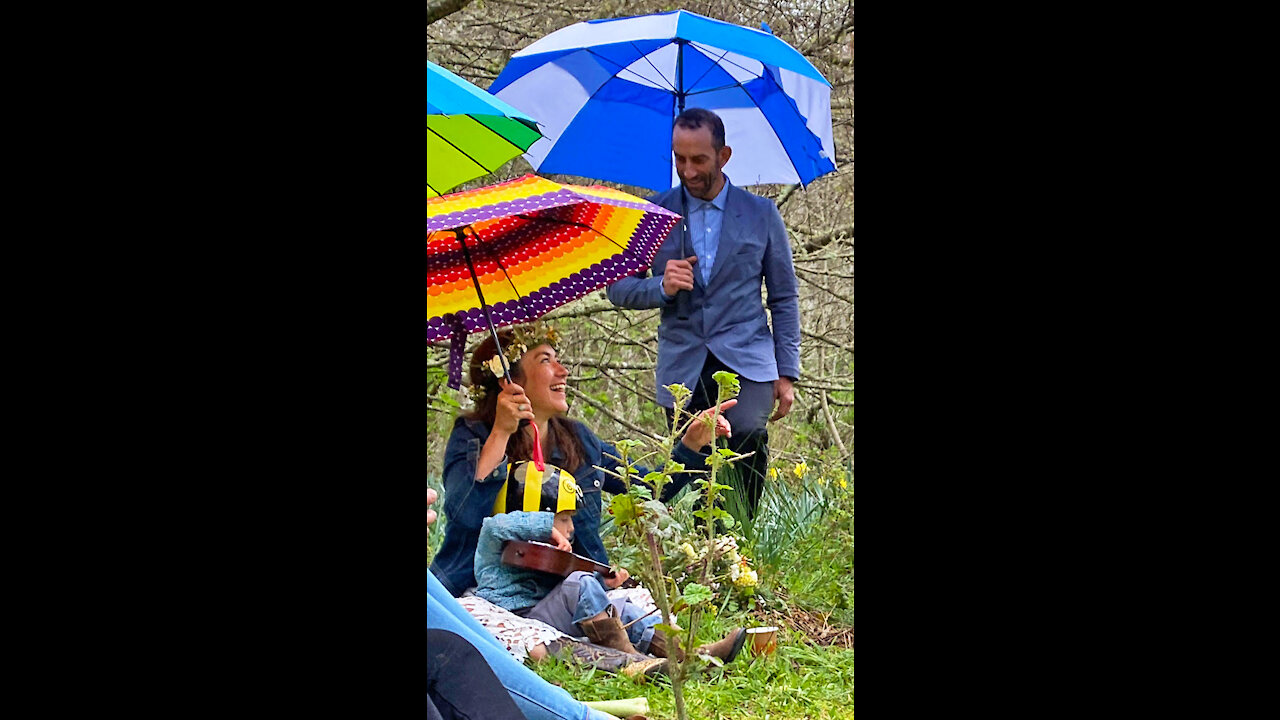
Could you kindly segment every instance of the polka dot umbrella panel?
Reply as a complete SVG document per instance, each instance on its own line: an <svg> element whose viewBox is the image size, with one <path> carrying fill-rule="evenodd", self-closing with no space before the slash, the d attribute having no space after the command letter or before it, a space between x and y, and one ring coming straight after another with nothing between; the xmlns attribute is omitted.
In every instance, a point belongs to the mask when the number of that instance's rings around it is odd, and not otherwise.
<svg viewBox="0 0 1280 720"><path fill-rule="evenodd" d="M466 334L490 330L484 305L495 328L533 321L553 309L627 276L649 268L659 247L681 216L630 194L602 186L579 186L555 183L532 174L507 182L428 199L427 278L427 342L451 337L449 387L459 387ZM460 231L467 244L465 254L457 236ZM477 280L483 299L476 293Z"/></svg>

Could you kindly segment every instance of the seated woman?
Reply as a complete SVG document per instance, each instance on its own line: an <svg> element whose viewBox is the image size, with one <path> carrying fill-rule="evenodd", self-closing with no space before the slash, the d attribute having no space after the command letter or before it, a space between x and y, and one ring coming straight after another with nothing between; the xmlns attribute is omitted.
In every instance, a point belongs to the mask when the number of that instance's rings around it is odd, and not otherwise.
<svg viewBox="0 0 1280 720"><path fill-rule="evenodd" d="M513 462L531 460L535 427L546 461L571 473L584 495L574 518L573 552L607 565L609 559L599 534L602 490L615 494L626 492L622 482L597 470L594 466L612 467L620 453L581 423L568 419L567 388L568 370L557 360L557 333L538 322L531 327L499 331L513 383L506 382L492 337L486 338L473 353L468 371L476 400L476 411L457 419L447 443L444 460L444 512L448 519L444 539L430 568L443 586L456 598L475 585L474 558L482 521L493 512L495 500ZM699 450L712 442L712 431L705 423L694 422L676 446L671 457L691 470L706 469L705 457ZM692 480L693 475L685 472L663 490L664 502ZM722 414L714 434L727 437L731 429ZM721 410L734 406L735 399L721 404ZM649 471L637 468L641 477Z"/></svg>

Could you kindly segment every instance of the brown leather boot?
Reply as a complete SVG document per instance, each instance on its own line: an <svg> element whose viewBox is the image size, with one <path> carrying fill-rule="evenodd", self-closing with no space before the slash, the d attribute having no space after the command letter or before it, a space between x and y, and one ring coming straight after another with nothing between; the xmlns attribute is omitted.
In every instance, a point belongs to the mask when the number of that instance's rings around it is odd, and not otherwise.
<svg viewBox="0 0 1280 720"><path fill-rule="evenodd" d="M699 654L706 654L719 659L725 663L731 662L736 658L745 643L747 636L745 628L740 627L734 629L720 641L701 646L695 651Z"/></svg>
<svg viewBox="0 0 1280 720"><path fill-rule="evenodd" d="M584 620L579 624L590 641L596 644L616 649L631 654L639 654L629 640L628 636L616 614L616 610L612 604L606 607L606 617L598 620Z"/></svg>
<svg viewBox="0 0 1280 720"><path fill-rule="evenodd" d="M580 665L594 667L608 672L621 673L631 678L641 674L648 676L667 673L668 662L664 659L656 659L640 654L628 654L616 649L568 638L561 638L548 644L548 650L563 659Z"/></svg>
<svg viewBox="0 0 1280 720"><path fill-rule="evenodd" d="M659 658L670 658L668 647L675 644L669 642L669 640L662 631L655 630L650 642L648 650L649 654ZM676 646L677 656L677 662L683 662L685 653Z"/></svg>

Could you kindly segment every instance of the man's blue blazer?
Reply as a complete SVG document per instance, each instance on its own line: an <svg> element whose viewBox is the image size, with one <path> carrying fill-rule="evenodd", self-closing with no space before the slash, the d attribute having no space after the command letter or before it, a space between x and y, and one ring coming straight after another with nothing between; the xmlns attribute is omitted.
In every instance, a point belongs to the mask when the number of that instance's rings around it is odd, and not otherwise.
<svg viewBox="0 0 1280 720"><path fill-rule="evenodd" d="M665 301L660 283L667 261L693 255L692 244L685 238L685 253L680 252L684 222L678 223L659 249L653 261L651 277L626 277L607 287L607 295L614 305L635 309L661 308L656 376L658 403L671 408L674 400L664 386L678 382L694 389L708 350L743 378L765 383L783 376L799 378L800 327L797 282L793 267L791 248L783 221L773 202L729 184L720 239L709 282L705 283L696 264L689 318L681 322L676 316L675 303ZM681 185L648 198L652 202L681 214ZM773 325L771 333L761 295L762 280Z"/></svg>

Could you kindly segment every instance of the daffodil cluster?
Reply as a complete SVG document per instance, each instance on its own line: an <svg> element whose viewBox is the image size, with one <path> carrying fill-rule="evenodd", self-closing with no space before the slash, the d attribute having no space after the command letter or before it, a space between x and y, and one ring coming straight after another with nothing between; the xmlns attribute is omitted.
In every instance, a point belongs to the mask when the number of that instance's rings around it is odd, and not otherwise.
<svg viewBox="0 0 1280 720"><path fill-rule="evenodd" d="M740 588L752 588L757 585L758 579L756 571L750 567L746 559L742 558L739 563L732 566L730 572L730 578L733 584Z"/></svg>
<svg viewBox="0 0 1280 720"><path fill-rule="evenodd" d="M728 580L734 587L750 593L758 583L758 576L756 570L752 568L749 559L741 555L736 538L731 535L717 537L713 545L713 556L710 576L719 580L711 580L712 589L718 588L721 581ZM699 538L679 544L677 558L686 564L682 577L702 572L699 564L706 556L707 551L705 541Z"/></svg>

